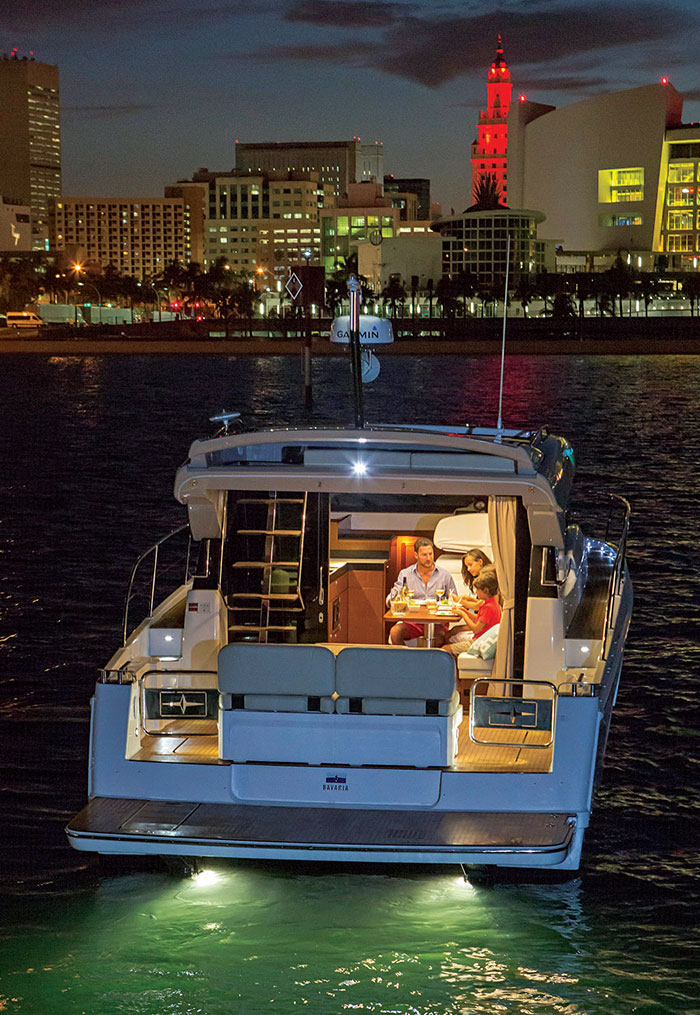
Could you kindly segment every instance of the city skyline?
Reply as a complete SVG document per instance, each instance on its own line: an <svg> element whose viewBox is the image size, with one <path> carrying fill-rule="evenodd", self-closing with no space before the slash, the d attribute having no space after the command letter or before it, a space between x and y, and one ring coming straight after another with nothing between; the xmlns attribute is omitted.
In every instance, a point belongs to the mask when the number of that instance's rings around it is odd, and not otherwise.
<svg viewBox="0 0 700 1015"><path fill-rule="evenodd" d="M700 84L691 58L684 58L682 45L700 26L700 13L689 0L666 3L623 3L601 8L585 0L507 4L384 0L343 3L339 0L243 0L184 9L176 0L67 0L58 12L51 0L37 0L29 10L6 13L0 35L0 51L33 52L37 60L58 65L61 77L64 194L149 196L203 166L219 171L235 166L235 142L343 140L359 135L365 143L384 142L387 173L431 178L433 195L446 213L466 207L471 201L470 148L479 111L486 104L486 78L500 31L515 90L533 100L562 106L599 93L655 82L665 74L685 97L685 121L700 119Z"/></svg>

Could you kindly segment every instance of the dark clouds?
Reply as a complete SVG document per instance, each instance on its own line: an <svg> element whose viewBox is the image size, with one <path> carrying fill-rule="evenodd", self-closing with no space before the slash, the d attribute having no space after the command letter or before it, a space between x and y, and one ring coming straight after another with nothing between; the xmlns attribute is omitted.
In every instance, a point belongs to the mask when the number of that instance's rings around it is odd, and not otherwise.
<svg viewBox="0 0 700 1015"><path fill-rule="evenodd" d="M328 26L345 28L384 27L394 24L406 16L408 8L397 3L372 0L360 0L346 3L335 0L299 0L286 11L285 19L290 22L301 22L321 26Z"/></svg>
<svg viewBox="0 0 700 1015"><path fill-rule="evenodd" d="M247 54L256 61L295 60L346 64L369 67L434 88L490 63L493 57L497 32L503 34L507 57L512 64L527 65L558 64L556 77L563 90L580 90L580 81L568 83L562 63L576 60L586 54L649 43L657 47L684 37L700 24L698 14L667 6L662 9L654 2L626 0L604 6L590 0L572 5L541 3L489 12L481 4L478 12L463 15L418 13L419 8L390 2L361 2L345 4L337 0L295 0L286 13L287 21L301 21L335 30L327 43L273 46ZM347 44L338 44L337 30L345 28L374 28L373 33L359 40L348 33Z"/></svg>

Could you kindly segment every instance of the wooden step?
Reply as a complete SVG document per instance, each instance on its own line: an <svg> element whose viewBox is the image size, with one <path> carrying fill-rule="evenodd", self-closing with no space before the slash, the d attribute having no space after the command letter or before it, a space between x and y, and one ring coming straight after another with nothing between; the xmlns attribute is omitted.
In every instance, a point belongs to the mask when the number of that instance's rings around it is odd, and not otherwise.
<svg viewBox="0 0 700 1015"><path fill-rule="evenodd" d="M241 498L236 502L236 506L240 504L303 504L304 500L300 498L299 499L289 498Z"/></svg>
<svg viewBox="0 0 700 1015"><path fill-rule="evenodd" d="M265 626L253 625L229 625L229 631L234 632L241 632L248 633L268 631L296 631L296 625L269 625Z"/></svg>
<svg viewBox="0 0 700 1015"><path fill-rule="evenodd" d="M237 535L254 535L279 536L294 537L299 538L302 534L302 530L298 529L277 529L271 530L259 528L252 528L248 529L238 529L236 532Z"/></svg>
<svg viewBox="0 0 700 1015"><path fill-rule="evenodd" d="M257 568L272 568L276 567L281 568L287 567L292 568L298 568L301 562L297 560L295 561L237 561L230 565L234 568L244 568L248 569Z"/></svg>
<svg viewBox="0 0 700 1015"><path fill-rule="evenodd" d="M296 593L267 593L245 592L237 592L229 594L229 599L253 599L265 601L277 600L288 601L298 601L300 596Z"/></svg>

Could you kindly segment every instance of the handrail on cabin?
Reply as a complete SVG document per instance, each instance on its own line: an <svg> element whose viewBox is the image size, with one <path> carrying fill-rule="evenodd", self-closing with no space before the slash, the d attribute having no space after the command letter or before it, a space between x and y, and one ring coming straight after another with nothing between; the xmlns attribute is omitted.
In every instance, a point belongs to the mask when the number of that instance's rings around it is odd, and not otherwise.
<svg viewBox="0 0 700 1015"><path fill-rule="evenodd" d="M620 595L625 565L627 541L629 530L630 504L626 499L616 494L608 494L609 504L608 516L604 541L615 549L615 556L609 586L602 645L602 659L607 658L607 638L613 623L613 616L616 597ZM622 512L618 532L613 531L615 517L621 509Z"/></svg>
<svg viewBox="0 0 700 1015"><path fill-rule="evenodd" d="M171 539L190 527L186 523L162 537L139 556L132 569L124 606L122 644L125 645L129 631L128 622L130 604L136 594L133 589L135 579L141 565L149 555L153 554L153 568L151 579L150 601L148 615L151 616L153 612L158 572L159 551L161 546ZM190 555L192 539L191 534L188 539L184 573L186 582L189 573Z"/></svg>

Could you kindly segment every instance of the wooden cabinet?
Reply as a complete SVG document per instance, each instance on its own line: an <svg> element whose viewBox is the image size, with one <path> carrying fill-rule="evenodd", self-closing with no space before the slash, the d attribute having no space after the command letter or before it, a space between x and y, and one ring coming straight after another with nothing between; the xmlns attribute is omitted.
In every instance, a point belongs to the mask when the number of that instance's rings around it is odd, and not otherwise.
<svg viewBox="0 0 700 1015"><path fill-rule="evenodd" d="M383 617L385 610L385 564L371 566L353 565L350 561L330 580L328 601L329 635L328 640L334 642L379 645L386 643L386 632Z"/></svg>
<svg viewBox="0 0 700 1015"><path fill-rule="evenodd" d="M328 606L328 641L334 642L348 643L348 573L344 568L337 577L333 577L329 583Z"/></svg>

